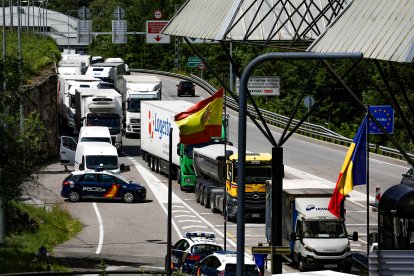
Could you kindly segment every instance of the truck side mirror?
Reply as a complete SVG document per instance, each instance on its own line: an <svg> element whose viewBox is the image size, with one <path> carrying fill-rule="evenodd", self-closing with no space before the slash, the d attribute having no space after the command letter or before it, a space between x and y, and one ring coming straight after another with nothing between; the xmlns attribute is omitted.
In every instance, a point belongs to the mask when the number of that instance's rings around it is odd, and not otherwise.
<svg viewBox="0 0 414 276"><path fill-rule="evenodd" d="M296 232L291 232L290 235L290 240L293 241L297 240L297 237Z"/></svg>
<svg viewBox="0 0 414 276"><path fill-rule="evenodd" d="M84 166L85 167L83 163L82 162L79 166L79 170L84 170Z"/></svg>
<svg viewBox="0 0 414 276"><path fill-rule="evenodd" d="M358 241L358 232L353 232L352 239L352 241Z"/></svg>
<svg viewBox="0 0 414 276"><path fill-rule="evenodd" d="M124 163L121 163L120 165L120 169L121 173L123 171L125 171L125 167Z"/></svg>

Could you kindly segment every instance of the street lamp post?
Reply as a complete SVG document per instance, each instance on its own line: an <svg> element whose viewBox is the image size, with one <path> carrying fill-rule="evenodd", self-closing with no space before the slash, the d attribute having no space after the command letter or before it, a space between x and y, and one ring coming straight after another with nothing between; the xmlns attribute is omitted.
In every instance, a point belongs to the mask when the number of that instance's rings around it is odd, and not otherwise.
<svg viewBox="0 0 414 276"><path fill-rule="evenodd" d="M69 22L69 15L73 12L78 10L70 10L65 13L65 14L67 17L68 21L67 25L68 29L67 36L67 45L68 49L70 49L69 40L69 25L70 27Z"/></svg>

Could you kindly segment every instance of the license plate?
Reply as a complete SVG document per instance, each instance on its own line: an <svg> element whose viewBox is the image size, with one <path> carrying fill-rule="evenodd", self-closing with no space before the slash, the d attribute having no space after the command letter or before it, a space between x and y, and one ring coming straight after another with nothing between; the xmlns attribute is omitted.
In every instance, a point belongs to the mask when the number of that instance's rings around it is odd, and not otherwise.
<svg viewBox="0 0 414 276"><path fill-rule="evenodd" d="M325 263L324 268L337 268L337 264L326 264Z"/></svg>
<svg viewBox="0 0 414 276"><path fill-rule="evenodd" d="M252 218L259 218L260 216L260 214L252 214Z"/></svg>

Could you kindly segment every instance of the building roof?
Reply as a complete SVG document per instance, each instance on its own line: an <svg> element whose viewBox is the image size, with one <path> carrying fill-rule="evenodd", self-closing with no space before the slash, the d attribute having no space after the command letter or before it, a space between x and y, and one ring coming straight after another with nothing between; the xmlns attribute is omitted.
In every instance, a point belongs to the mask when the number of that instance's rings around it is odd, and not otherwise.
<svg viewBox="0 0 414 276"><path fill-rule="evenodd" d="M300 0L281 1L277 0L188 0L174 16L163 30L164 34L193 38L229 41L252 41L266 43L281 41L293 41L297 39L308 41L314 41L327 26L351 0L316 0L312 1Z"/></svg>
<svg viewBox="0 0 414 276"><path fill-rule="evenodd" d="M325 31L308 49L308 51L317 52L361 52L365 58L399 62L413 62L414 54L414 1L410 0L401 0L397 1L383 0L355 0L347 8Z"/></svg>

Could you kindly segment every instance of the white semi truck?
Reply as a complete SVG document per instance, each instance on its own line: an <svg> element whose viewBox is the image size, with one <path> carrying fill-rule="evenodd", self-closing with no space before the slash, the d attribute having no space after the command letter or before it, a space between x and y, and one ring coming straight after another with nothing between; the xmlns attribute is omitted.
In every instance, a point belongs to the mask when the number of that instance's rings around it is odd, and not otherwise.
<svg viewBox="0 0 414 276"><path fill-rule="evenodd" d="M190 108L194 104L184 101L143 101L141 104L141 131L141 145L142 157L148 164L151 170L159 173L163 173L169 176L169 149L170 129L173 128L172 137L172 163L173 165L171 178L176 179L178 175L180 166L180 158L177 152L177 145L179 142L179 131L177 126L174 121L174 115Z"/></svg>
<svg viewBox="0 0 414 276"><path fill-rule="evenodd" d="M160 79L155 76L143 75L123 75L124 85L123 89L125 110L125 137L139 136L141 131L140 125L141 115L141 102L148 100L161 100L162 88L162 83Z"/></svg>
<svg viewBox="0 0 414 276"><path fill-rule="evenodd" d="M59 125L64 128L66 128L71 132L73 132L75 128L75 117L74 119L75 111L75 96L73 88L77 87L92 88L96 88L101 83L100 79L94 77L82 75L59 75L58 80L57 88L58 102L58 111Z"/></svg>
<svg viewBox="0 0 414 276"><path fill-rule="evenodd" d="M122 103L122 96L115 89L99 89L77 88L75 94L76 110L75 121L78 129L82 126L104 126L108 127L111 134L113 145L117 148L118 152L122 152L122 120L123 116Z"/></svg>
<svg viewBox="0 0 414 276"><path fill-rule="evenodd" d="M344 220L335 216L328 210L328 205L334 189L317 180L290 179L283 179L282 208L282 240L284 246L289 246L291 250L290 258L297 263L300 271L304 271L308 269L325 269L342 270L347 273L351 270L352 264L352 254L349 240L358 241L358 233L354 232L352 236L348 236ZM266 235L269 243L271 243L271 211L272 206L271 199L272 182L268 181L266 190L267 194L266 229Z"/></svg>

